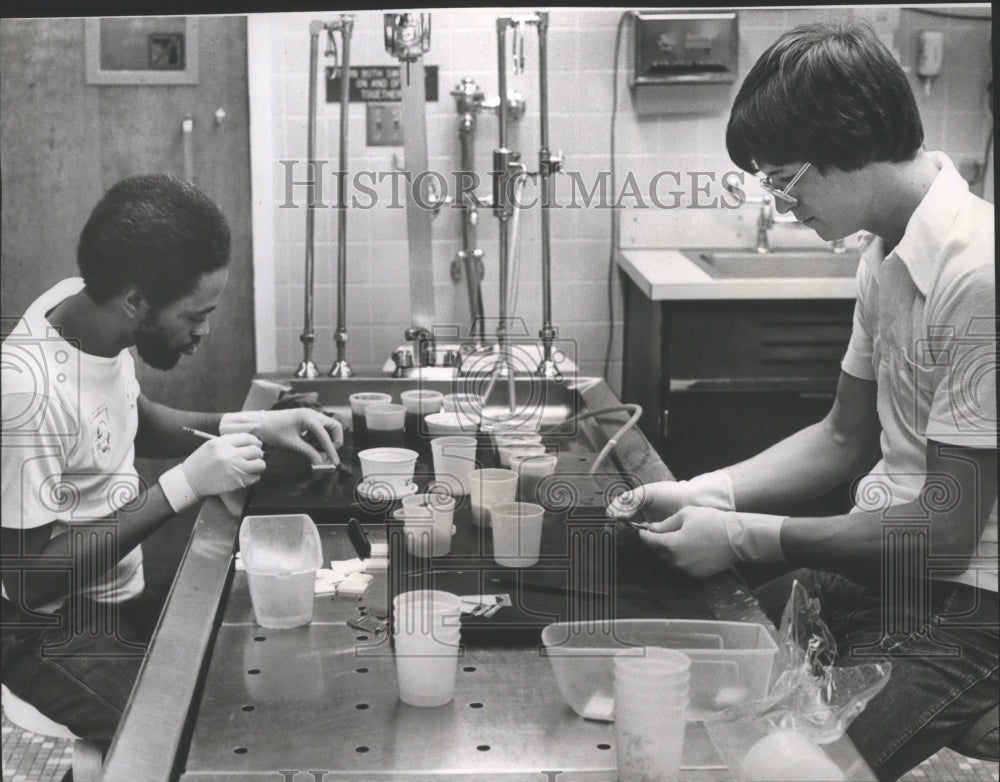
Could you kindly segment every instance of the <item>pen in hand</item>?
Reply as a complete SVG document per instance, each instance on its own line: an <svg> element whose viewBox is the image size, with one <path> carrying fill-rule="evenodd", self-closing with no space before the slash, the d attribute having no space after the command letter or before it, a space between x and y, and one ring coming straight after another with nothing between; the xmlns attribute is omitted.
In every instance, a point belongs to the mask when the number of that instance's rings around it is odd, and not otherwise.
<svg viewBox="0 0 1000 782"><path fill-rule="evenodd" d="M216 435L195 429L190 427L185 426L181 427L183 431L189 434L202 439L207 440L217 439L219 435Z"/></svg>

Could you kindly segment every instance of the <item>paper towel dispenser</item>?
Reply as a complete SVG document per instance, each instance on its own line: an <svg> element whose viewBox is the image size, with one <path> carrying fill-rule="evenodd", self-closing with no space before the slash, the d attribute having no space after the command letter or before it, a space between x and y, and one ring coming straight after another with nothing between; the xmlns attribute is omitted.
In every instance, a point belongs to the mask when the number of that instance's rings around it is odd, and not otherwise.
<svg viewBox="0 0 1000 782"><path fill-rule="evenodd" d="M635 11L634 62L631 84L633 89L647 85L687 83L733 83L737 73L738 38L735 12L676 13Z"/></svg>

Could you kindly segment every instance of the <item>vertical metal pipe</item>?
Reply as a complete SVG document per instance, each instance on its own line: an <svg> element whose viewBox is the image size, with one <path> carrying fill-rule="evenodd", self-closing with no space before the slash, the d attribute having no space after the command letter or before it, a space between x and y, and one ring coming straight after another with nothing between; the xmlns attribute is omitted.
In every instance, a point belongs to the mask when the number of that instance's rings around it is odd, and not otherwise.
<svg viewBox="0 0 1000 782"><path fill-rule="evenodd" d="M306 204L305 276L304 329L300 339L303 344L303 359L294 376L312 378L317 376L318 372L312 358L312 348L314 340L313 321L314 275L314 209L311 202ZM307 170L314 171L316 123L316 101L319 34L325 27L321 22L311 22L310 27L310 39L307 138Z"/></svg>
<svg viewBox="0 0 1000 782"><path fill-rule="evenodd" d="M471 337L480 345L485 341L484 309L482 295L480 273L482 252L477 246L477 230L478 208L475 204L473 195L462 193L462 225L463 247L461 257L464 262L472 323ZM475 167L474 142L476 123L475 115L470 109L460 117L459 133L461 149L461 166L463 172L473 172Z"/></svg>
<svg viewBox="0 0 1000 782"><path fill-rule="evenodd" d="M548 12L538 12L540 141L539 162L539 173L541 180L541 239L543 324L539 334L542 341L542 355L537 374L549 377L557 377L561 375L552 360L552 344L555 337L555 330L552 323L550 216L551 200L551 177L558 169L560 161L554 160L549 147L547 86L547 42Z"/></svg>
<svg viewBox="0 0 1000 782"><path fill-rule="evenodd" d="M350 66L350 45L353 27L353 15L341 15L339 25L342 44L341 60L339 166L337 189L338 209L337 304L337 324L335 334L337 358L329 374L336 377L350 377L353 373L346 360L346 345L348 337L346 326L346 277L347 255L347 175Z"/></svg>
<svg viewBox="0 0 1000 782"><path fill-rule="evenodd" d="M494 189L494 211L499 220L498 241L499 286L499 322L497 332L498 346L501 350L501 358L507 330L508 270L509 263L507 195L510 153L506 145L507 130L506 125L507 118L506 95L507 91L506 66L506 33L510 18L498 18L497 23L498 82L500 101L498 109L499 148L494 156L495 177L497 177Z"/></svg>

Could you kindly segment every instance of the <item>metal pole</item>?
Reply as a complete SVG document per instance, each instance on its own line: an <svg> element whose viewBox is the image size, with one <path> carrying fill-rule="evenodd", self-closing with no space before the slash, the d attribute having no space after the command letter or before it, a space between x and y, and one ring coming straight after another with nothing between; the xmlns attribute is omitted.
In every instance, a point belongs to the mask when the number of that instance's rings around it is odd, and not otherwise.
<svg viewBox="0 0 1000 782"><path fill-rule="evenodd" d="M506 145L506 118L507 110L505 97L507 92L506 79L506 30L511 19L505 17L497 19L498 83L500 102L498 109L499 147L494 153L494 212L499 221L498 240L499 285L499 322L497 330L498 348L502 362L507 329L508 273L509 256L508 237L508 212L507 193L511 152Z"/></svg>
<svg viewBox="0 0 1000 782"><path fill-rule="evenodd" d="M547 40L548 12L539 12L538 16L540 133L539 170L541 181L541 227L543 323L539 335L542 341L542 358L536 373L544 377L560 378L561 374L552 359L552 345L556 332L552 322L550 223L551 184L550 175L558 172L561 160L552 156L549 147L548 128L547 75Z"/></svg>
<svg viewBox="0 0 1000 782"><path fill-rule="evenodd" d="M313 329L314 269L314 211L311 203L306 204L305 277L305 317L304 330L299 339L303 344L303 359L295 373L296 377L313 378L318 376L317 368L312 359L312 348L315 336ZM310 40L307 137L307 167L314 171L315 145L318 38L324 27L323 22L311 22L310 27Z"/></svg>
<svg viewBox="0 0 1000 782"><path fill-rule="evenodd" d="M332 377L350 378L353 373L346 359L346 345L348 338L346 323L346 277L347 255L347 174L350 64L350 45L353 27L353 15L341 15L338 26L340 30L342 43L340 98L340 118L338 197L338 237L337 282L338 287L337 302L337 325L335 333L337 357L328 374Z"/></svg>

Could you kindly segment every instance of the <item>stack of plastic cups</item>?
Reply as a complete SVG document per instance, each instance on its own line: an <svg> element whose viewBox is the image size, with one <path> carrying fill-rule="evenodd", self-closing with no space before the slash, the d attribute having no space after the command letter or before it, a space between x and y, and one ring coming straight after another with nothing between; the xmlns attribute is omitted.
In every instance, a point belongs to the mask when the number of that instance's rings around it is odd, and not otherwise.
<svg viewBox="0 0 1000 782"><path fill-rule="evenodd" d="M686 727L686 719L690 690L690 657L675 650L649 646L624 650L616 654L614 664L615 724L619 780L631 782L659 782L678 779Z"/></svg>
<svg viewBox="0 0 1000 782"><path fill-rule="evenodd" d="M399 594L392 600L393 616L393 635L400 699L410 705L424 707L440 706L453 701L459 649L461 602L455 594L436 590L417 590Z"/></svg>

